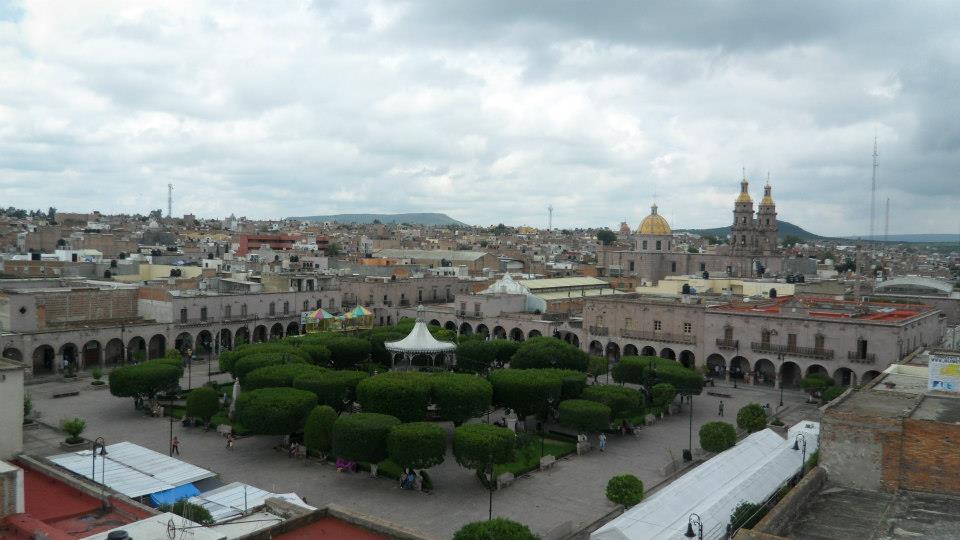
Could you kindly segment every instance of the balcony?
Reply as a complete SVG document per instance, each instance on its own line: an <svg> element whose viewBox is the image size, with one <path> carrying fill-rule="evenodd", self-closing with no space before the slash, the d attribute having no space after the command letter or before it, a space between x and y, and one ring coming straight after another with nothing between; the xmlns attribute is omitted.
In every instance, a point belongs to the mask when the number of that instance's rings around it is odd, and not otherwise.
<svg viewBox="0 0 960 540"><path fill-rule="evenodd" d="M402 307L406 307L410 306L410 300L408 299L401 299L399 302L399 306Z"/></svg>
<svg viewBox="0 0 960 540"><path fill-rule="evenodd" d="M224 316L222 320L225 322L235 321L256 320L260 318L259 314L241 314L237 315Z"/></svg>
<svg viewBox="0 0 960 540"><path fill-rule="evenodd" d="M775 354L781 354L795 356L829 360L834 359L834 351L827 349L819 349L811 347L803 347L757 342L751 342L751 351L755 352Z"/></svg>
<svg viewBox="0 0 960 540"><path fill-rule="evenodd" d="M859 351L848 351L847 357L849 361L856 363L872 364L876 363L876 353L862 353Z"/></svg>
<svg viewBox="0 0 960 540"><path fill-rule="evenodd" d="M603 336L609 336L609 328L605 326L589 326L588 330L590 335Z"/></svg>
<svg viewBox="0 0 960 540"><path fill-rule="evenodd" d="M716 346L721 349L726 349L733 350L739 348L739 340L734 339L716 338Z"/></svg>
<svg viewBox="0 0 960 540"><path fill-rule="evenodd" d="M479 319L483 318L483 314L479 311L471 311L457 310L456 313L457 316L463 318L470 318Z"/></svg>
<svg viewBox="0 0 960 540"><path fill-rule="evenodd" d="M621 329L620 333L621 337L635 339L674 343L689 344L696 344L696 336L691 334L678 334L666 332L654 331L644 331Z"/></svg>

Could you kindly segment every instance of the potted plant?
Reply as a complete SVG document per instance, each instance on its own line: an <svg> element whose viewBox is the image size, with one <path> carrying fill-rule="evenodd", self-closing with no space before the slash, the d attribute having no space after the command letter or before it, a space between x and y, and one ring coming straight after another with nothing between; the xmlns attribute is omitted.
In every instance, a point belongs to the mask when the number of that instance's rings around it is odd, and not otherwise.
<svg viewBox="0 0 960 540"><path fill-rule="evenodd" d="M32 397L28 394L25 393L23 400L23 423L22 421L24 427L36 427L36 422L31 416L33 409Z"/></svg>
<svg viewBox="0 0 960 540"><path fill-rule="evenodd" d="M60 427L68 436L62 445L69 447L85 444L87 442L80 435L85 429L86 425L85 420L76 417L71 419L62 419Z"/></svg>
<svg viewBox="0 0 960 540"><path fill-rule="evenodd" d="M92 374L93 380L91 384L95 386L101 386L106 383L102 380L103 375L103 371L101 367L97 367L92 370Z"/></svg>

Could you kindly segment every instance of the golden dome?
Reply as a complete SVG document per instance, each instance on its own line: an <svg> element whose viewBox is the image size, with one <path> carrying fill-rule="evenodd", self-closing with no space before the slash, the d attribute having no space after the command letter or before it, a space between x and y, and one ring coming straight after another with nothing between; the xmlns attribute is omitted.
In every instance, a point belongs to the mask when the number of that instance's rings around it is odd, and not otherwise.
<svg viewBox="0 0 960 540"><path fill-rule="evenodd" d="M643 219L637 231L638 234L643 235L670 235L672 232L667 220L657 213L657 206L654 204L651 209L651 214Z"/></svg>
<svg viewBox="0 0 960 540"><path fill-rule="evenodd" d="M769 183L767 183L764 189L764 196L760 204L762 206L774 206L775 204L772 198L771 193L771 187Z"/></svg>
<svg viewBox="0 0 960 540"><path fill-rule="evenodd" d="M749 194L748 189L748 182L745 177L741 182L741 191L736 200L736 203L753 203L752 199Z"/></svg>

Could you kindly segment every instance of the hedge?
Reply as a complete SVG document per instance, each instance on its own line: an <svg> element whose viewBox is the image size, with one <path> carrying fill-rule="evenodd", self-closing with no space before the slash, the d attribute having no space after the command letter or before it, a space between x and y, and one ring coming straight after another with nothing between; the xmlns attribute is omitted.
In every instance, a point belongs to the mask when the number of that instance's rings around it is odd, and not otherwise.
<svg viewBox="0 0 960 540"><path fill-rule="evenodd" d="M537 336L524 341L510 359L510 367L514 369L549 368L567 369L584 372L588 369L589 356L584 351L560 339L547 336Z"/></svg>
<svg viewBox="0 0 960 540"><path fill-rule="evenodd" d="M725 422L716 421L704 424L699 431L700 447L707 451L717 453L721 452L735 445L736 439L736 432L733 425Z"/></svg>
<svg viewBox="0 0 960 540"><path fill-rule="evenodd" d="M252 390L262 388L291 387L297 378L310 375L318 375L324 372L324 368L311 364L297 362L293 363L271 365L259 368L247 373L241 383L244 390Z"/></svg>
<svg viewBox="0 0 960 540"><path fill-rule="evenodd" d="M562 378L550 373L546 373L541 370L534 370L501 369L493 371L488 378L492 385L493 391L493 401L498 405L514 409L521 418L530 415L544 413L550 400L555 404L561 400Z"/></svg>
<svg viewBox="0 0 960 540"><path fill-rule="evenodd" d="M638 391L631 388L612 385L591 385L585 389L581 397L584 399L604 404L610 408L612 417L619 417L631 411L638 409L643 404L643 395Z"/></svg>
<svg viewBox="0 0 960 540"><path fill-rule="evenodd" d="M688 395L700 395L704 383L702 374L684 367L676 361L655 357L649 357L627 356L622 358L618 364L611 371L615 381L651 386L661 383L668 383L673 385L679 394Z"/></svg>
<svg viewBox="0 0 960 540"><path fill-rule="evenodd" d="M369 341L361 338L342 336L339 336L326 339L321 343L330 350L332 366L336 369L341 370L353 369L358 365L368 360L371 352L371 345Z"/></svg>
<svg viewBox="0 0 960 540"><path fill-rule="evenodd" d="M199 418L205 422L209 422L210 418L218 412L220 408L220 394L216 389L206 386L193 389L186 398L186 416Z"/></svg>
<svg viewBox="0 0 960 540"><path fill-rule="evenodd" d="M404 338L407 334L392 330L393 327L388 327L392 329L387 331L376 331L371 333L368 338L371 345L371 359L380 364L391 366L391 357L384 344L387 342L398 341Z"/></svg>
<svg viewBox="0 0 960 540"><path fill-rule="evenodd" d="M844 393L849 387L836 386L832 386L827 388L821 392L821 398L824 402L828 402L832 401Z"/></svg>
<svg viewBox="0 0 960 540"><path fill-rule="evenodd" d="M290 363L298 363L307 364L306 360L299 356L290 355L286 353L268 352L263 352L244 356L237 361L233 368L233 375L239 379L242 385L246 382L245 378L247 374L259 368Z"/></svg>
<svg viewBox="0 0 960 540"><path fill-rule="evenodd" d="M333 426L337 418L337 412L329 406L325 405L321 405L314 407L306 420L304 428L304 443L309 450L313 450L325 454L329 453L332 447Z"/></svg>
<svg viewBox="0 0 960 540"><path fill-rule="evenodd" d="M237 347L232 351L223 352L220 356L219 361L221 371L229 372L235 376L234 368L236 364L241 358L255 354L268 353L283 353L300 359L305 362L309 362L311 360L308 352L303 350L298 346L284 340L281 342L273 342L241 345Z"/></svg>
<svg viewBox="0 0 960 540"><path fill-rule="evenodd" d="M611 478L608 482L606 489L606 496L611 502L622 505L626 508L630 508L643 500L644 496L644 486L641 480L635 476L630 474L623 474Z"/></svg>
<svg viewBox="0 0 960 540"><path fill-rule="evenodd" d="M378 463L387 458L387 437L393 427L400 424L400 420L393 416L374 413L359 413L338 417L333 426L333 438L332 451L335 456L354 461L368 463Z"/></svg>
<svg viewBox="0 0 960 540"><path fill-rule="evenodd" d="M515 341L507 339L495 339L490 341L495 351L495 362L498 367L502 367L508 363L513 355L519 348L521 344Z"/></svg>
<svg viewBox="0 0 960 540"><path fill-rule="evenodd" d="M310 362L319 366L331 366L331 351L324 345L317 343L305 342L300 346L300 350L308 354Z"/></svg>
<svg viewBox="0 0 960 540"><path fill-rule="evenodd" d="M454 456L458 464L467 468L481 471L489 464L497 464L509 462L513 459L516 441L516 435L512 430L487 424L468 424L456 428L454 436L453 447Z"/></svg>
<svg viewBox="0 0 960 540"><path fill-rule="evenodd" d="M559 405L559 421L562 425L574 428L581 432L601 431L608 428L610 424L611 408L605 405L594 401L576 399L561 401Z"/></svg>
<svg viewBox="0 0 960 540"><path fill-rule="evenodd" d="M426 416L426 411L430 400L431 384L429 380L429 375L416 372L388 372L361 380L356 388L357 400L365 412L380 413L394 416L405 422L422 421Z"/></svg>
<svg viewBox="0 0 960 540"><path fill-rule="evenodd" d="M751 403L739 409L736 418L737 426L745 430L749 433L759 431L765 428L767 424L767 417L766 412L761 405L755 403Z"/></svg>
<svg viewBox="0 0 960 540"><path fill-rule="evenodd" d="M605 357L599 356L590 356L588 363L587 374L592 377L595 384L599 377L608 373L610 368L609 360Z"/></svg>
<svg viewBox="0 0 960 540"><path fill-rule="evenodd" d="M662 410L675 400L677 392L674 386L669 383L658 383L651 388L653 405Z"/></svg>
<svg viewBox="0 0 960 540"><path fill-rule="evenodd" d="M815 373L801 379L800 384L801 388L810 394L815 395L829 387L834 386L835 382L834 379L826 375L819 373Z"/></svg>
<svg viewBox="0 0 960 540"><path fill-rule="evenodd" d="M390 460L404 468L423 469L438 465L444 461L447 447L447 435L445 430L437 424L426 422L415 422L394 426L387 437L387 452Z"/></svg>
<svg viewBox="0 0 960 540"><path fill-rule="evenodd" d="M309 391L317 395L319 403L329 406L338 411L344 410L344 399L348 399L347 403L351 403L356 400L356 388L358 384L369 376L366 372L358 371L335 371L331 370L318 373L307 373L297 376L293 381L293 387Z"/></svg>
<svg viewBox="0 0 960 540"><path fill-rule="evenodd" d="M108 379L111 394L118 397L144 397L151 398L157 394L178 387L181 374L181 370L175 366L157 362L147 362L140 364L115 368L110 373Z"/></svg>
<svg viewBox="0 0 960 540"><path fill-rule="evenodd" d="M438 407L441 418L451 421L458 425L487 411L491 406L493 391L492 385L486 380L475 375L463 374L438 374L429 377L431 388L432 401Z"/></svg>
<svg viewBox="0 0 960 540"><path fill-rule="evenodd" d="M504 518L496 518L491 520L471 523L464 526L455 533L453 540L540 540L539 536L535 535L527 526Z"/></svg>
<svg viewBox="0 0 960 540"><path fill-rule="evenodd" d="M456 369L461 372L472 373L485 374L489 372L497 358L497 348L496 341L481 341L470 339L471 340L461 341L457 348L456 354L457 360Z"/></svg>
<svg viewBox="0 0 960 540"><path fill-rule="evenodd" d="M236 419L252 432L260 434L275 435L285 435L303 430L307 416L317 404L317 397L312 393L291 388L265 388L241 392L236 404Z"/></svg>

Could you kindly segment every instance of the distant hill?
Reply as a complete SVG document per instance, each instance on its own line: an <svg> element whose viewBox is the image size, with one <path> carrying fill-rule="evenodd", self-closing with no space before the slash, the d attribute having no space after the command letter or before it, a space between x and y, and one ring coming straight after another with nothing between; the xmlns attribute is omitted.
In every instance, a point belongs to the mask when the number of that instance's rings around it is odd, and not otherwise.
<svg viewBox="0 0 960 540"><path fill-rule="evenodd" d="M881 242L887 240L891 242L918 243L957 243L958 235L954 234L930 233L932 234L892 234L885 238L883 235L875 235L871 238L869 235L857 236L845 236L844 239L857 239L877 241Z"/></svg>
<svg viewBox="0 0 960 540"><path fill-rule="evenodd" d="M781 238L791 235L798 237L802 240L823 239L824 237L810 232L800 227L784 221L778 221L778 236ZM704 236L714 236L723 239L728 237L730 233L730 226L705 229L678 229L677 232L688 232Z"/></svg>
<svg viewBox="0 0 960 540"><path fill-rule="evenodd" d="M316 222L332 222L362 224L371 224L376 220L384 224L397 224L404 223L433 226L444 226L448 225L465 226L467 225L442 213L402 213L400 214L345 214L310 216L292 217L288 219Z"/></svg>

